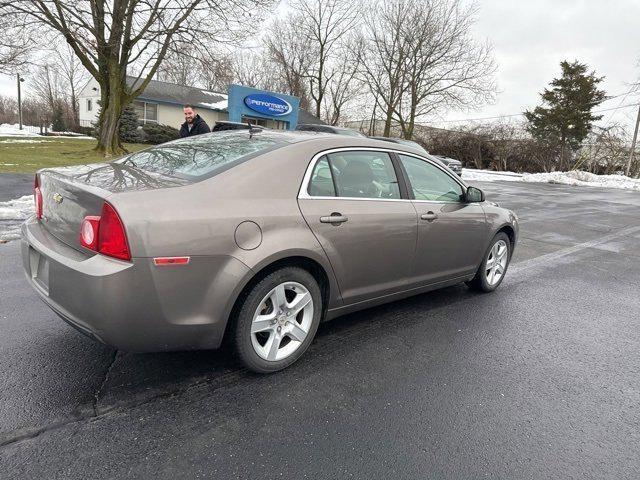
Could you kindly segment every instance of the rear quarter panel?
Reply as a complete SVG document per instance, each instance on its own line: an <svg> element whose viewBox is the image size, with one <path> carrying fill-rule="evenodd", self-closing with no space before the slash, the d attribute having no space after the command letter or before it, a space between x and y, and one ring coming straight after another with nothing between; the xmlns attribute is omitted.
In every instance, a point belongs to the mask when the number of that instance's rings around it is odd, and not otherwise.
<svg viewBox="0 0 640 480"><path fill-rule="evenodd" d="M297 196L304 173L313 155L321 148L316 141L284 147L247 161L209 179L187 186L137 192L124 192L112 195L109 199L119 212L125 225L133 257L182 256L206 256L229 255L239 260L251 269L251 274L239 282L242 288L254 274L272 262L291 256L305 256L318 262L324 269L330 280L330 307L340 303L339 293L333 272L324 252L306 223L299 209ZM253 222L259 229L259 245L239 246L236 240L236 230L242 222Z"/></svg>

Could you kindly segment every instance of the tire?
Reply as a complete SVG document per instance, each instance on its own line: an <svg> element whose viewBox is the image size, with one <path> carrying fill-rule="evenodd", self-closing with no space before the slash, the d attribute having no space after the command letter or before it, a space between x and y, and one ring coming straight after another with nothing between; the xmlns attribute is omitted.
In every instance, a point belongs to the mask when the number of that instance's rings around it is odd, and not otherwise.
<svg viewBox="0 0 640 480"><path fill-rule="evenodd" d="M474 290L487 293L496 290L503 280L506 274L511 257L512 247L509 237L503 232L499 232L492 240L474 277L471 281L466 282L469 287ZM500 247L507 247L503 254L498 254L498 265L502 268L498 268L492 275L491 272L494 268L487 267L488 262L500 251Z"/></svg>
<svg viewBox="0 0 640 480"><path fill-rule="evenodd" d="M244 298L233 325L233 344L237 355L242 364L250 370L259 373L269 373L281 370L292 364L303 355L313 340L318 327L323 309L321 292L317 281L308 271L297 267L285 267L271 273L254 285Z"/></svg>

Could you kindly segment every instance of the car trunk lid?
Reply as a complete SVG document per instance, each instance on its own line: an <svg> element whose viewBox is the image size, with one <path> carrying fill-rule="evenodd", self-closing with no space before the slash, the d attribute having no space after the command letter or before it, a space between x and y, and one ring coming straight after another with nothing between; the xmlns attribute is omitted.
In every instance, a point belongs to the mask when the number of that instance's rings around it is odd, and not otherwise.
<svg viewBox="0 0 640 480"><path fill-rule="evenodd" d="M161 174L146 172L131 166L118 163L105 163L43 170L37 173L39 186L42 193L42 225L47 231L64 243L79 250L87 252L80 244L80 227L85 216L100 216L104 202L112 194L125 191L155 189L183 185L190 182Z"/></svg>

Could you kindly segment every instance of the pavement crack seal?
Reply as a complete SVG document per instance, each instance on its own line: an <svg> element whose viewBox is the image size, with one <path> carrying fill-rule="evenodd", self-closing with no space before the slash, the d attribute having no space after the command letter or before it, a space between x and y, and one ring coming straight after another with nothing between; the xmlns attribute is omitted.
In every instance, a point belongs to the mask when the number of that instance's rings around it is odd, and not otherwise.
<svg viewBox="0 0 640 480"><path fill-rule="evenodd" d="M106 370L102 380L95 392L92 403L93 417L98 417L98 404L100 396L106 385L110 375L111 371L116 363L119 352L118 350L115 350L113 354L110 362Z"/></svg>
<svg viewBox="0 0 640 480"><path fill-rule="evenodd" d="M48 432L60 429L73 424L95 421L106 417L110 414L129 410L155 401L173 397L198 388L215 384L215 390L228 386L243 378L252 380L254 376L237 367L213 377L205 378L192 383L187 383L178 388L156 394L142 400L130 402L125 402L116 406L112 406L98 412L97 403L101 392L115 363L118 351L116 353L106 372L102 382L94 395L93 410L91 414L78 415L62 420L50 423L42 427L28 428L11 432L4 436L0 435L0 449L6 448L26 440L33 439Z"/></svg>
<svg viewBox="0 0 640 480"><path fill-rule="evenodd" d="M638 232L640 232L640 226L631 226L633 227L624 228L613 233L602 236L596 239L569 247L514 264L510 268L511 273L518 273L531 268L539 267L559 259L573 254L608 242L612 240Z"/></svg>

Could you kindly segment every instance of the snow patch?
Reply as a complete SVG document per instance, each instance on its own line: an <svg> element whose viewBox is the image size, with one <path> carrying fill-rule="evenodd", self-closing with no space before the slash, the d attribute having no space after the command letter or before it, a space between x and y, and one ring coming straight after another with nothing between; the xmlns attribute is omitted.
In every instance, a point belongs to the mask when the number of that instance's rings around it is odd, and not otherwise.
<svg viewBox="0 0 640 480"><path fill-rule="evenodd" d="M49 140L33 139L20 139L16 138L16 139L11 138L11 139L0 140L0 143L4 144L7 143L15 144L16 143L51 143L53 142Z"/></svg>
<svg viewBox="0 0 640 480"><path fill-rule="evenodd" d="M3 202L0 202L0 242L5 242L20 238L20 227L22 222L35 212L34 201L32 195L26 195L19 198Z"/></svg>
<svg viewBox="0 0 640 480"><path fill-rule="evenodd" d="M462 170L462 176L463 180L474 181L485 181L489 182L494 181L522 181L523 174L512 172L501 172L485 170L468 169L464 168Z"/></svg>
<svg viewBox="0 0 640 480"><path fill-rule="evenodd" d="M228 100L225 99L218 102L210 103L204 102L200 102L198 105L203 107L220 110L227 109L228 105Z"/></svg>
<svg viewBox="0 0 640 480"><path fill-rule="evenodd" d="M23 130L20 130L19 124L8 124L4 123L0 125L0 136L16 136L37 137L41 137L38 132L40 127L28 126L23 125Z"/></svg>
<svg viewBox="0 0 640 480"><path fill-rule="evenodd" d="M206 95L220 97L227 99L228 97L228 95L226 94L215 92L205 90L201 90L202 93Z"/></svg>

